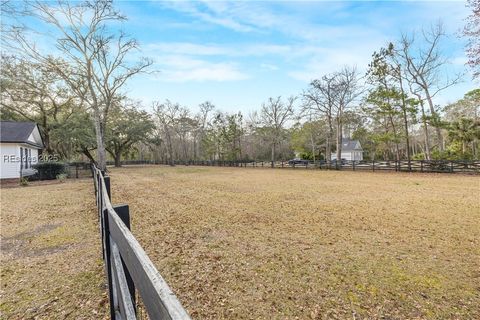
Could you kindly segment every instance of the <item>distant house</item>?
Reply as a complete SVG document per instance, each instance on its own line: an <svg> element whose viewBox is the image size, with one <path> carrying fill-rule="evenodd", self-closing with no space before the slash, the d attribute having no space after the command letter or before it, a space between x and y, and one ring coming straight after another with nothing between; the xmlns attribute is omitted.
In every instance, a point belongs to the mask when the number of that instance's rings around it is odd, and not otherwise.
<svg viewBox="0 0 480 320"><path fill-rule="evenodd" d="M36 123L30 122L0 121L0 159L1 163L0 168L0 179L8 179L31 175L36 172L31 167L38 162L40 153L44 146L42 138L38 127Z"/></svg>
<svg viewBox="0 0 480 320"><path fill-rule="evenodd" d="M363 149L359 141L358 140L342 139L341 159L348 160L354 160L356 161L363 160ZM335 160L336 158L336 152L337 151L333 152L331 156L331 160Z"/></svg>

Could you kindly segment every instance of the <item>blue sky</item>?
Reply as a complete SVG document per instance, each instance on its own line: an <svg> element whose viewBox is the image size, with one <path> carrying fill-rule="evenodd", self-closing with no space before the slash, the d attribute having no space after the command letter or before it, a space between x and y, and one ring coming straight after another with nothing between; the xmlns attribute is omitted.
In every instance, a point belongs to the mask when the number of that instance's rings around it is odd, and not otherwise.
<svg viewBox="0 0 480 320"><path fill-rule="evenodd" d="M139 76L128 84L128 92L131 97L141 99L147 107L155 100L169 99L196 110L199 103L209 100L222 110L233 112L240 110L246 112L260 108L262 102L272 96L283 96L296 95L308 86L309 81L347 65L356 65L363 75L374 51L399 37L401 32L409 32L428 26L438 20L442 20L449 35L443 46L444 51L451 59L452 64L444 70L446 75L465 71L464 39L459 38L459 32L469 11L464 1L354 1L350 2L326 1L253 1L231 2L180 1L172 2L150 1L117 1L116 6L129 18L122 28L141 43L141 52L135 54L153 59L156 73ZM467 91L476 87L468 73L461 84L449 89L436 98L436 103L441 105L459 98Z"/></svg>

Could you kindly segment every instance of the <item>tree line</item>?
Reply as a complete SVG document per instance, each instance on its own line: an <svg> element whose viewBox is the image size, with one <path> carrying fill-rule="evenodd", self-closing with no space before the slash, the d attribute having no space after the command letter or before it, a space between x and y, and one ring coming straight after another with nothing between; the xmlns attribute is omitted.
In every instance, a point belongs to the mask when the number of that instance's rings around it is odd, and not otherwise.
<svg viewBox="0 0 480 320"><path fill-rule="evenodd" d="M6 1L2 6L2 14L11 17L2 23L1 84L1 120L25 120L38 122L45 144L45 152L70 160L82 154L105 169L108 156L119 166L122 159L146 159L171 163L192 160L285 160L297 156L312 160L325 159L329 161L334 151L337 159L341 158L342 143L346 138L359 140L363 146L365 159L407 160L412 159L478 159L480 134L480 88L467 92L463 98L446 106L438 105L436 99L439 93L461 81L462 75L447 76L444 72L449 60L441 49L447 36L440 22L425 29L403 34L399 38L374 52L366 74L360 73L356 67L346 66L333 73L321 75L295 96L267 98L257 110L247 114L223 112L207 100L194 108L168 100L155 102L148 107L126 96L124 88L128 80L141 73L150 72L152 61L146 58L132 59L132 53L138 46L136 41L114 28L127 18L115 9L111 1L89 1L82 3L59 2L54 5L32 1L20 5ZM47 53L41 51L31 39L29 26L19 22L26 16L41 21L51 29L55 51ZM471 1L472 14L463 32L470 40L467 52L474 75L478 80L478 34L473 33L479 25L478 12L479 1Z"/></svg>

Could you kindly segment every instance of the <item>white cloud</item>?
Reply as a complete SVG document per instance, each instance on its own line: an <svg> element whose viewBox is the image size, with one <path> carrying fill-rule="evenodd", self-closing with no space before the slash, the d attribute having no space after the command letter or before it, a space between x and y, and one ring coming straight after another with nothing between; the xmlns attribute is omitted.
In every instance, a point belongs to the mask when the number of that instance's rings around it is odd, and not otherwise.
<svg viewBox="0 0 480 320"><path fill-rule="evenodd" d="M381 47L386 45L386 41L381 37L367 39L361 38L350 41L341 46L318 47L312 46L307 46L296 50L297 54L304 56L304 61L298 69L288 72L289 76L297 80L305 82L309 82L326 74L334 72L345 66L355 66L362 76L367 70L368 65L371 61L372 53Z"/></svg>
<svg viewBox="0 0 480 320"><path fill-rule="evenodd" d="M189 55L222 55L227 54L231 51L228 48L217 45L212 44L212 45L199 44L186 42L159 42L157 43L152 43L148 44L143 47L143 51L152 54L162 54L166 53L170 54Z"/></svg>
<svg viewBox="0 0 480 320"><path fill-rule="evenodd" d="M173 54L195 56L220 56L237 57L254 56L277 55L285 55L291 53L292 47L287 45L265 44L236 44L232 45L210 44L202 44L187 42L159 42L143 45L142 50L143 54L150 56L155 56L161 54Z"/></svg>
<svg viewBox="0 0 480 320"><path fill-rule="evenodd" d="M239 70L239 68L235 63L227 62L220 62L216 63L188 57L184 56L159 56L156 63L160 70L155 76L159 81L174 82L186 82L193 81L197 82L210 81L233 81L244 80L250 78L247 74Z"/></svg>
<svg viewBox="0 0 480 320"><path fill-rule="evenodd" d="M229 6L225 5L222 9L222 3L218 2L218 3L200 2L195 2L177 1L175 2L160 2L159 4L163 6L189 15L200 20L234 30L240 32L248 32L256 30L251 26L240 22L226 10ZM208 10L201 10L206 8Z"/></svg>
<svg viewBox="0 0 480 320"><path fill-rule="evenodd" d="M468 60L466 56L465 55L461 56L458 56L450 60L453 65L457 65L462 66L466 65L466 64Z"/></svg>
<svg viewBox="0 0 480 320"><path fill-rule="evenodd" d="M279 68L278 66L271 64L264 63L260 64L260 66L263 70L264 69L271 71L275 71L280 69Z"/></svg>

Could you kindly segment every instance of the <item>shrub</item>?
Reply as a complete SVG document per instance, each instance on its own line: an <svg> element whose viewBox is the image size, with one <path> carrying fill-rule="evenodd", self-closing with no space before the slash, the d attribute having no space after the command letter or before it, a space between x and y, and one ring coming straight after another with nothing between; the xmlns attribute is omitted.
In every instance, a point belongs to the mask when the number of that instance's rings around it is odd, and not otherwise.
<svg viewBox="0 0 480 320"><path fill-rule="evenodd" d="M59 182L63 182L61 183L65 182L68 176L66 173L61 173L63 174L58 174L56 177L57 180L59 180Z"/></svg>
<svg viewBox="0 0 480 320"><path fill-rule="evenodd" d="M23 186L28 186L29 182L27 178L23 177L20 179L20 185Z"/></svg>
<svg viewBox="0 0 480 320"><path fill-rule="evenodd" d="M39 180L51 180L56 179L58 175L67 173L65 164L64 163L56 162L43 162L34 165L33 168L37 170L38 171L36 175L36 177L37 175Z"/></svg>

